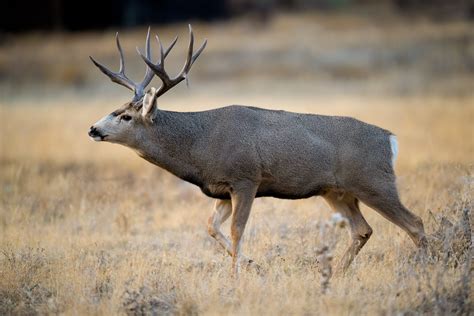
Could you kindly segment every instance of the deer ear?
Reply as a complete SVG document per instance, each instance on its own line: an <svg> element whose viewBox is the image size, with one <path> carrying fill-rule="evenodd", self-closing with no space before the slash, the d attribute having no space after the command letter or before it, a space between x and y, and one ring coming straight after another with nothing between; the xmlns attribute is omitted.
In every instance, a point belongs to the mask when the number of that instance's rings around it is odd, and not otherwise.
<svg viewBox="0 0 474 316"><path fill-rule="evenodd" d="M152 87L147 91L143 99L142 116L146 117L147 116L151 114L156 107L156 89Z"/></svg>

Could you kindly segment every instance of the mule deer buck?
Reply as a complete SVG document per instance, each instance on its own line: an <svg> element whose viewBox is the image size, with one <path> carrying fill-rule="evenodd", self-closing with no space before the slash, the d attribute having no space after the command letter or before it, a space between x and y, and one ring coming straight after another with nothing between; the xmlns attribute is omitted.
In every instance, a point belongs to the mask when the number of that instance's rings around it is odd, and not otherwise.
<svg viewBox="0 0 474 316"><path fill-rule="evenodd" d="M393 164L397 154L397 142L395 136L386 130L348 117L328 116L295 113L234 105L201 112L175 112L162 110L157 105L157 98L185 79L194 63L206 46L206 40L197 51L193 53L194 35L189 25L190 38L185 64L177 77L171 77L165 70L165 59L176 42L177 36L165 50L157 36L161 54L157 62L152 61L149 29L146 39L145 55L137 51L147 66L145 77L141 83L135 83L125 75L123 54L117 33L116 42L120 57L120 68L118 72L111 71L91 57L92 62L113 81L133 91L134 98L90 127L89 135L93 140L117 143L131 148L146 160L199 187L204 194L216 200L213 213L208 220L208 232L232 257L233 270L236 274L241 261L252 263L240 254L241 240L255 197L273 197L285 199L301 199L319 195L323 197L334 210L346 217L349 223L352 240L338 266L339 271L345 271L372 234L372 230L359 210L359 200L364 203L404 230L418 247L426 243L422 220L404 207L400 201L396 186ZM219 228L232 214L230 242ZM145 90L155 74L162 82L161 88Z"/></svg>

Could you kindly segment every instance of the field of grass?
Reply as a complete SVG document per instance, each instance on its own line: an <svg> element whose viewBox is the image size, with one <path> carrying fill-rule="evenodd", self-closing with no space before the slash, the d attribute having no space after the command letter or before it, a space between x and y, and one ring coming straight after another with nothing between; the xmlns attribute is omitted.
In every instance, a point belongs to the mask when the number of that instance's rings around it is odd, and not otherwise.
<svg viewBox="0 0 474 316"><path fill-rule="evenodd" d="M196 188L137 157L132 151L116 145L91 142L86 134L90 125L129 99L126 90L114 86L86 61L90 53L109 64L114 64L113 33L45 36L28 35L0 46L1 93L0 171L0 314L140 314L273 315L446 314L467 315L473 313L472 210L474 203L474 101L472 73L474 42L468 26L462 23L435 24L425 20L407 25L398 20L376 21L352 17L285 16L276 18L269 26L253 30L246 20L194 26L198 41L205 36L211 44L194 67L189 90L182 86L162 99L161 108L181 111L202 110L235 103L302 112L351 116L386 128L398 135L400 150L396 168L401 198L405 205L423 219L431 243L427 254L419 254L406 234L365 205L361 210L375 232L345 275L325 280L323 259L336 263L349 243L347 229L331 224L331 209L320 198L292 201L263 198L256 200L244 237L242 252L262 266L260 271L243 271L237 281L230 277L231 260L207 233L207 219L214 203ZM143 29L124 33L124 44L130 53L135 45L142 45ZM128 54L132 74L137 74L141 66L133 54ZM181 25L161 29L167 39L185 27ZM182 60L185 35L169 67ZM19 69L11 66L14 57L26 59ZM22 72L27 65L35 65L31 72ZM222 229L228 235L228 222Z"/></svg>

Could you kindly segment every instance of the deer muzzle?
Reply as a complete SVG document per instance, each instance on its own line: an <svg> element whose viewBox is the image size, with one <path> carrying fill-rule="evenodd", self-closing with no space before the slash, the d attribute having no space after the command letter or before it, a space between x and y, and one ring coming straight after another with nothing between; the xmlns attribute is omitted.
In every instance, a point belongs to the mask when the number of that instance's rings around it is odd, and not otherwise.
<svg viewBox="0 0 474 316"><path fill-rule="evenodd" d="M89 131L88 134L91 138L92 140L97 141L103 141L107 135L102 134L96 127L92 126L91 126Z"/></svg>

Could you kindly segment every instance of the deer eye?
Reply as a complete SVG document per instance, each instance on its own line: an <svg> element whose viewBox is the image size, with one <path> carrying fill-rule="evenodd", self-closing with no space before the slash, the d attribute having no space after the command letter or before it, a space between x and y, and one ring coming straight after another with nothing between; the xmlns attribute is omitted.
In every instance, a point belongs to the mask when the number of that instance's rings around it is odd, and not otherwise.
<svg viewBox="0 0 474 316"><path fill-rule="evenodd" d="M127 115L123 115L122 114L121 119L125 121L129 121L133 118L131 116Z"/></svg>

